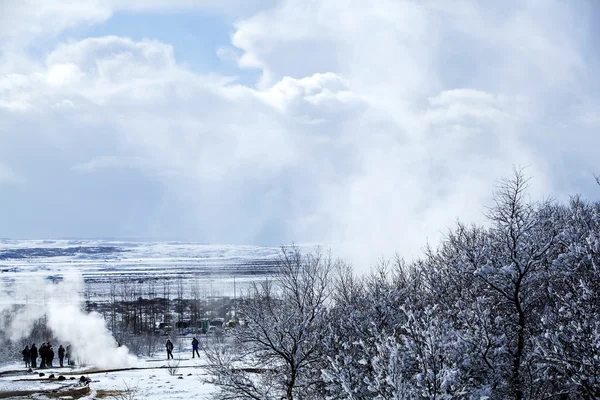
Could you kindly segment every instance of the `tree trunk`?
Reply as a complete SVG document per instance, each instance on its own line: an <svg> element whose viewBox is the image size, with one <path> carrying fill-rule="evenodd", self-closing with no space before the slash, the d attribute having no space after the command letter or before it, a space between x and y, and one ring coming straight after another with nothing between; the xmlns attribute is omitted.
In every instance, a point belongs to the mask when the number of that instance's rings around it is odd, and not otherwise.
<svg viewBox="0 0 600 400"><path fill-rule="evenodd" d="M525 335L526 321L525 316L519 297L519 286L516 287L514 299L518 314L518 328L517 347L513 361L512 382L514 395L516 400L523 400L522 381L520 372L525 343Z"/></svg>

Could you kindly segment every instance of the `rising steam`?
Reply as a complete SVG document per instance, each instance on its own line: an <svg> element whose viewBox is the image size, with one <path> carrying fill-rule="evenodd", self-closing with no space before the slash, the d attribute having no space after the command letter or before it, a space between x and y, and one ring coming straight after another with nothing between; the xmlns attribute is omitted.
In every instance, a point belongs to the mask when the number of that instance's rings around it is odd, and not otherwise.
<svg viewBox="0 0 600 400"><path fill-rule="evenodd" d="M115 368L130 367L137 364L137 358L129 353L125 346L119 347L106 325L101 315L95 312L89 313L83 311L83 279L78 273L68 273L61 281L54 283L42 277L28 277L9 284L5 283L2 293L2 301L0 305L0 329L13 341L17 341L30 335L37 321L45 315L47 327L52 331L54 337L64 346L71 344L74 357L83 362L102 368ZM52 343L56 349L59 343Z"/></svg>

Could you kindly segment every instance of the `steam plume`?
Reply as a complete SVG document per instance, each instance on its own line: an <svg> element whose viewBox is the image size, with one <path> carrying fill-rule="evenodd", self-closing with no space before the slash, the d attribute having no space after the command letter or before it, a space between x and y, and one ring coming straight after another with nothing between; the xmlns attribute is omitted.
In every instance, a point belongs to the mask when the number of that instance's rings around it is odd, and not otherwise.
<svg viewBox="0 0 600 400"><path fill-rule="evenodd" d="M137 358L129 353L126 347L119 347L106 325L101 315L95 312L87 313L82 308L83 279L79 273L67 273L57 284L40 276L17 280L13 285L5 283L2 293L3 300L0 306L2 313L0 317L0 329L13 341L17 341L30 335L36 321L45 316L47 326L52 332L54 337L64 346L71 344L74 356L81 361L103 368L117 368L133 366L137 364ZM13 310L8 318L6 314L7 310ZM54 347L60 343L52 343Z"/></svg>

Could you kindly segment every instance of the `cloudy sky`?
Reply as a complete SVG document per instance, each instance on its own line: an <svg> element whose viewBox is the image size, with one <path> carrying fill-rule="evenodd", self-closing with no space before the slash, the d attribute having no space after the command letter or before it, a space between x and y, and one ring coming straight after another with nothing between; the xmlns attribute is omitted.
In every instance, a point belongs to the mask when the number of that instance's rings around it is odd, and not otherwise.
<svg viewBox="0 0 600 400"><path fill-rule="evenodd" d="M576 192L594 200L600 192L592 177L600 171L600 39L600 6L596 1L530 0L484 1L320 0L0 0L0 237L25 238L104 237L137 237L190 240L213 243L276 244L295 242L341 243L360 261L397 250L411 258L428 240L433 243L457 219L480 223L496 180L509 175L514 165L528 166L527 173L533 176L532 197L565 199Z"/></svg>

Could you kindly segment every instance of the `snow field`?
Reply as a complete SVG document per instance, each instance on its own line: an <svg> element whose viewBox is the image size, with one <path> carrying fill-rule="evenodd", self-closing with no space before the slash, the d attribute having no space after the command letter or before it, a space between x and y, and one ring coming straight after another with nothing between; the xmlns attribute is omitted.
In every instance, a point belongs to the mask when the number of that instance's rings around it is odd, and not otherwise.
<svg viewBox="0 0 600 400"><path fill-rule="evenodd" d="M35 392L35 399L46 399L44 392L55 390L71 386L80 387L78 380L82 375L91 379L89 383L90 394L79 399L93 399L104 396L111 398L111 394L124 393L132 393L136 398L149 400L176 399L208 399L215 390L215 386L202 382L206 374L204 367L206 361L204 357L191 359L191 347L182 351L174 351L174 359L167 361L165 352L150 357L140 357L137 366L132 368L109 370L99 370L93 365L82 367L56 367L40 370L36 370L32 373L27 372L22 363L10 363L0 367L0 393L19 392ZM67 380L61 381L47 379L52 374L65 376ZM39 377L38 372L43 372L45 376ZM77 380L69 380L73 376Z"/></svg>

